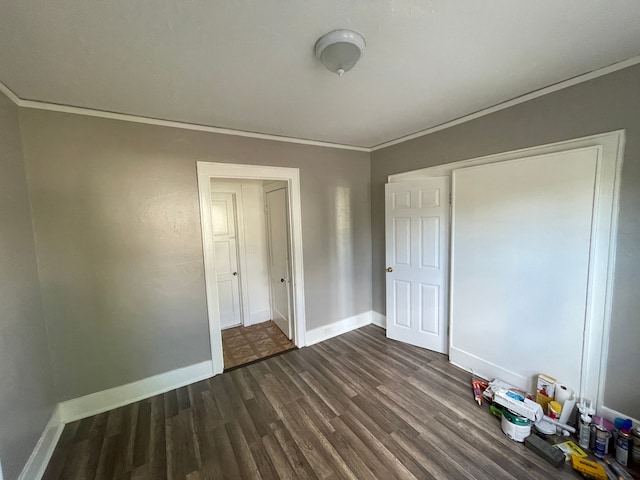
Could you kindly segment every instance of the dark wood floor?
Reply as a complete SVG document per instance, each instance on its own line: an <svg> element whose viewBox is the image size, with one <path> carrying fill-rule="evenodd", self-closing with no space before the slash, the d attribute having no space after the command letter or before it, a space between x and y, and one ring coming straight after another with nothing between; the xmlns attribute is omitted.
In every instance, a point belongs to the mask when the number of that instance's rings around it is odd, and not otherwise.
<svg viewBox="0 0 640 480"><path fill-rule="evenodd" d="M450 365L444 356L386 339L381 328L369 326L322 343L274 357L159 396L67 425L43 479L47 480L70 479L285 479L308 478L333 479L544 479L581 478L567 469L556 470L523 446L503 436L497 419L473 402L468 374Z"/></svg>

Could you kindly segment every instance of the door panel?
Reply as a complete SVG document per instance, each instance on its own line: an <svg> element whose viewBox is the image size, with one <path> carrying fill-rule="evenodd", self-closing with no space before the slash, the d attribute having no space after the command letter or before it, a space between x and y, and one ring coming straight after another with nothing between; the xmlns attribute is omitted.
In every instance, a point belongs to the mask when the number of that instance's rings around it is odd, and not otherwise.
<svg viewBox="0 0 640 480"><path fill-rule="evenodd" d="M436 285L420 284L420 330L425 333L436 335L439 333L439 326L437 320L439 317L439 305L438 301L439 295L439 287Z"/></svg>
<svg viewBox="0 0 640 480"><path fill-rule="evenodd" d="M553 376L574 387L581 384L585 324L588 312L593 213L597 201L596 190L599 155L598 149L580 149L454 170L454 221L452 249L452 310L451 361L491 378L497 377L526 389L530 388L530 379L540 372L552 372Z"/></svg>
<svg viewBox="0 0 640 480"><path fill-rule="evenodd" d="M242 324L242 314L240 301L239 277L237 251L237 241L235 229L235 193L216 193L211 193L212 201L212 216L214 239L214 247L216 274L219 302L221 328L228 328Z"/></svg>
<svg viewBox="0 0 640 480"><path fill-rule="evenodd" d="M410 244L411 218L393 218L393 236L392 253L393 251L394 264L399 265L403 265L410 266L410 259L411 251Z"/></svg>
<svg viewBox="0 0 640 480"><path fill-rule="evenodd" d="M440 236L439 219L438 217L421 217L420 221L422 237L420 244L421 256L421 266L424 268L431 268L438 269L440 264L440 249L439 240Z"/></svg>
<svg viewBox="0 0 640 480"><path fill-rule="evenodd" d="M289 339L292 339L290 293L288 216L287 195L286 188L265 192L265 203L267 211L267 229L269 248L270 278L272 297L272 319Z"/></svg>
<svg viewBox="0 0 640 480"><path fill-rule="evenodd" d="M233 249L229 241L215 241L215 248L216 268L217 274L226 274L234 272L233 265L233 255L232 251Z"/></svg>
<svg viewBox="0 0 640 480"><path fill-rule="evenodd" d="M439 177L416 182L391 183L386 185L386 235L387 277L387 337L440 352L446 353L448 345L447 332L448 233L449 227L449 177Z"/></svg>
<svg viewBox="0 0 640 480"><path fill-rule="evenodd" d="M395 307L394 326L410 328L411 326L410 320L411 320L410 310L411 300L411 284L410 282L395 280L394 283L394 301Z"/></svg>

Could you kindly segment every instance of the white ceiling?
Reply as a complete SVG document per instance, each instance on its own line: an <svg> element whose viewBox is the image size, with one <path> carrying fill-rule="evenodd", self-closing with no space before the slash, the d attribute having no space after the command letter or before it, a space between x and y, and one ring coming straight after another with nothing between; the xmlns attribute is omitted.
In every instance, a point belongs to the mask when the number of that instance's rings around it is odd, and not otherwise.
<svg viewBox="0 0 640 480"><path fill-rule="evenodd" d="M0 78L19 98L260 133L369 147L452 120L549 85L640 54L640 1L634 0L250 0L0 0ZM341 78L327 71L312 54L316 38L336 28L350 28L364 34L368 46L358 66Z"/></svg>

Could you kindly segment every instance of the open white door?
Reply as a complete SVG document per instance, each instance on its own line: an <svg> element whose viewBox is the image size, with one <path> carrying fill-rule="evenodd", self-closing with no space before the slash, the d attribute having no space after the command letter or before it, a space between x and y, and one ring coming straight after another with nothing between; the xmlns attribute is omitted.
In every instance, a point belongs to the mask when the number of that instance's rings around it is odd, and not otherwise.
<svg viewBox="0 0 640 480"><path fill-rule="evenodd" d="M418 181L386 184L386 229L386 259L387 265L386 296L387 337L446 354L448 347L447 329L448 325L448 263L450 204L450 177L437 177Z"/></svg>
<svg viewBox="0 0 640 480"><path fill-rule="evenodd" d="M211 205L215 258L215 269L219 301L220 325L222 329L240 325L242 321L240 302L238 271L237 243L235 223L235 205L233 193L211 193Z"/></svg>
<svg viewBox="0 0 640 480"><path fill-rule="evenodd" d="M267 234L268 240L272 319L289 339L292 339L291 314L289 251L287 189L282 187L274 190L265 189L265 206L267 214Z"/></svg>

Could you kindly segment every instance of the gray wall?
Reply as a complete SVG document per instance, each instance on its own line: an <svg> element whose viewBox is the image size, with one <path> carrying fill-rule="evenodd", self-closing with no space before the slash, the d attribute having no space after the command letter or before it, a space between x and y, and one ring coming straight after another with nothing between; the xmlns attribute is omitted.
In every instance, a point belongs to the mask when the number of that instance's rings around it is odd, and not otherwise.
<svg viewBox="0 0 640 480"><path fill-rule="evenodd" d="M17 107L0 92L0 332L0 457L5 480L17 478L45 427L55 406L54 389L37 271L37 267L18 120Z"/></svg>
<svg viewBox="0 0 640 480"><path fill-rule="evenodd" d="M371 157L372 185L372 256L374 310L385 313L384 274L384 185L388 175L480 156L620 129L626 129L627 138L621 187L619 224L610 344L605 399L605 405L640 419L640 385L637 381L637 369L640 364L640 297L638 289L640 262L640 66L635 66L527 102L468 122L374 152Z"/></svg>
<svg viewBox="0 0 640 480"><path fill-rule="evenodd" d="M57 394L62 401L210 359L196 171L196 161L204 161L300 167L301 183L307 329L318 327L371 309L370 186L369 154L365 153L206 133L22 108L20 114L46 318L48 323Z"/></svg>

